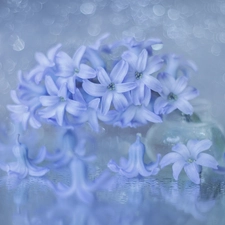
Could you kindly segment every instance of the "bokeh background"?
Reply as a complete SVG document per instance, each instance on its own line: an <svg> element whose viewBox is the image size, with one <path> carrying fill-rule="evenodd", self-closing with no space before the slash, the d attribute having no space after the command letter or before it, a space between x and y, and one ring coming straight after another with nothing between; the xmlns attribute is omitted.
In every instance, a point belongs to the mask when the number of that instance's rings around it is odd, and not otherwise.
<svg viewBox="0 0 225 225"><path fill-rule="evenodd" d="M40 51L45 53L49 48L58 43L63 43L62 49L72 55L78 46L82 44L92 44L102 35L106 33L110 33L109 42L121 39L127 37L135 37L138 42L152 37L162 39L164 46L161 52L166 53L175 53L180 54L195 62L198 68L198 72L192 76L191 83L200 90L201 98L207 99L212 104L212 116L225 127L224 111L225 105L225 0L219 0L212 1L208 0L189 1L181 0L82 0L0 0L0 7L0 110L1 126L6 127L10 135L13 131L13 126L10 122L9 114L5 106L11 102L10 95L10 90L16 88L17 84L17 70L29 71L36 63L34 57L35 52Z"/></svg>
<svg viewBox="0 0 225 225"><path fill-rule="evenodd" d="M197 65L198 71L191 77L191 84L200 90L200 96L211 103L211 116L225 128L224 110L225 106L225 0L105 0L0 0L0 129L10 138L15 136L15 128L10 119L10 115L6 108L6 104L11 104L10 91L17 88L17 70L28 71L36 65L34 57L35 52L46 52L49 48L58 43L62 43L62 49L72 55L78 46L92 44L105 33L110 33L109 43L127 37L134 37L138 42L150 38L159 38L165 43L160 53L174 53L182 55L186 58L192 60ZM224 176L220 178L221 182L215 185L209 180L200 187L189 183L176 183L162 175L158 180L151 178L142 183L138 181L130 184L124 183L113 193L104 193L99 197L108 199L113 203L106 206L102 205L86 209L82 204L75 206L70 203L66 209L63 201L50 201L49 193L43 195L43 180L28 181L29 185L16 189L16 197L4 195L6 191L3 180L0 180L1 191L0 224L45 224L61 224L57 216L73 216L74 224L78 224L77 218L82 217L80 224L84 224L82 218L83 212L85 218L95 213L97 219L102 218L103 223L97 223L91 222L86 224L122 224L120 218L125 215L126 219L134 218L133 224L157 224L225 224L225 219L220 216L224 214L224 201L225 191ZM13 211L21 202L37 217L30 216L30 222L26 222L20 214L12 217ZM41 221L34 202L39 202L44 212L40 211L45 219ZM210 209L212 211L206 221L201 221ZM139 198L139 191L144 186L144 194ZM101 212L104 209L108 210L105 214ZM140 222L142 217L145 222ZM4 153L0 147L0 153ZM30 192L27 198L28 188ZM1 131L0 140L3 136ZM28 198L30 204L26 203ZM214 199L218 200L216 205ZM215 208L211 209L215 203Z"/></svg>

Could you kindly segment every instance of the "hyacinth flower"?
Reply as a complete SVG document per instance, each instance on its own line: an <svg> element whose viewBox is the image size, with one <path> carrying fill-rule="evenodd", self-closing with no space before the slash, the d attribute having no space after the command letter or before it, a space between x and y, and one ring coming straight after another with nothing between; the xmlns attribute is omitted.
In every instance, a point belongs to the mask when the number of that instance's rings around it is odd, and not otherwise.
<svg viewBox="0 0 225 225"><path fill-rule="evenodd" d="M150 57L153 53L153 49L157 49L157 50L161 49L163 44L161 40L159 39L150 39L143 41L139 42L134 39L136 38L130 37L132 38L127 38L123 40L119 41L116 42L110 45L104 47L105 52L110 53L116 48L123 46L124 46L131 52L136 54L136 55L140 54L143 49L146 49L148 53L148 54Z"/></svg>
<svg viewBox="0 0 225 225"><path fill-rule="evenodd" d="M75 136L73 131L69 129L69 130L66 131L62 138L61 145L60 147L61 151L57 151L56 153L52 154L47 153L46 156L46 160L49 161L53 162L53 166L57 168L61 167L66 166L70 163L73 158L76 157L80 158L82 160L90 162L96 159L96 157L94 156L85 156L85 149L84 147L86 142L84 139L80 139Z"/></svg>
<svg viewBox="0 0 225 225"><path fill-rule="evenodd" d="M127 160L123 158L121 158L120 163L120 165L118 165L112 160L109 161L107 165L110 170L128 178L131 178L136 177L139 175L146 177L151 175L155 175L159 172L159 168L158 166L160 158L160 154L157 155L157 161L146 165L144 162L145 146L140 140L141 136L142 135L138 134L135 142L130 146L129 151L129 160Z"/></svg>
<svg viewBox="0 0 225 225"><path fill-rule="evenodd" d="M80 200L85 203L89 204L93 202L94 198L94 192L104 187L106 183L108 177L108 173L102 173L99 178L93 181L88 181L87 167L86 163L81 159L77 157L74 157L70 164L71 178L72 176L71 186L68 186L59 182L56 186L50 183L50 184L55 191L58 196L65 197L70 197L75 196Z"/></svg>
<svg viewBox="0 0 225 225"><path fill-rule="evenodd" d="M195 72L197 71L197 67L196 66L192 61L183 59L184 58L178 55L172 54L167 54L163 56L162 57L166 63L166 67L164 71L164 72L169 74L173 76L174 78L178 78L179 74L180 71L185 77L189 78L190 76L190 72L191 70Z"/></svg>
<svg viewBox="0 0 225 225"><path fill-rule="evenodd" d="M202 170L202 166L207 167L214 169L217 169L218 164L215 158L209 154L205 153L201 153L206 150L207 150L211 147L212 143L210 140L205 139L205 140L198 141L200 140L190 140L187 142L187 146L181 143L176 144L172 149L173 152L169 153L164 156L160 162L161 169L170 164L173 164L173 176L175 180L178 180L178 176L183 168L190 180L196 184L200 184L200 174Z"/></svg>
<svg viewBox="0 0 225 225"><path fill-rule="evenodd" d="M54 74L55 70L54 65L55 67L55 62L56 56L60 48L61 48L61 44L57 44L57 45L50 49L47 53L47 57L42 53L39 52L35 54L36 61L40 64L37 66L32 70L31 70L27 76L28 81L29 80L34 78L34 80L38 85L42 79L43 79L45 75Z"/></svg>
<svg viewBox="0 0 225 225"><path fill-rule="evenodd" d="M154 105L154 110L156 114L168 114L175 110L176 109L178 109L185 114L189 115L193 113L193 109L192 105L188 102L189 100L193 99L199 95L199 91L195 88L190 86L187 86L188 82L188 78L184 77L186 76L181 76L176 79L171 75L166 73L160 73L158 76L158 80L161 82L162 86L162 92L160 92L160 97L157 98Z"/></svg>
<svg viewBox="0 0 225 225"><path fill-rule="evenodd" d="M162 120L160 116L155 114L152 110L150 104L149 100L147 99L144 100L141 105L134 105L132 102L132 100L130 94L126 94L127 98L130 103L130 104L124 111L118 112L117 111L117 116L113 119L111 123L113 123L114 126L127 127L136 127L144 125L148 123L149 122L158 123L162 122ZM110 116L111 115L107 116L110 117Z"/></svg>
<svg viewBox="0 0 225 225"><path fill-rule="evenodd" d="M100 98L95 98L89 101L85 99L78 88L77 88L75 93L74 96L74 100L80 102L86 109L84 112L75 118L75 123L78 124L82 124L87 122L94 131L98 132L99 130L98 118L98 114L100 102Z"/></svg>
<svg viewBox="0 0 225 225"><path fill-rule="evenodd" d="M16 105L7 105L8 110L12 112L11 116L14 121L21 124L24 130L26 130L28 122L30 126L37 129L41 126L40 119L37 114L37 110L41 107L41 104L39 100L40 95L42 95L46 94L46 90L45 87L38 85L32 81L29 81L25 79L21 71L20 70L18 74L19 84L17 90L12 90L10 94L12 99L15 104Z"/></svg>
<svg viewBox="0 0 225 225"><path fill-rule="evenodd" d="M135 82L137 84L135 89L132 90L131 93L132 98L135 105L140 105L144 101L150 101L151 97L151 90L152 90L159 93L162 89L160 82L154 77L150 75L158 71L163 65L164 61L158 56L153 56L149 58L148 53L146 49L143 49L139 55L138 56L134 53L129 51L127 51L122 54L122 58L130 64L131 70L126 78L127 80L131 82Z"/></svg>
<svg viewBox="0 0 225 225"><path fill-rule="evenodd" d="M39 111L39 115L43 118L48 119L55 119L58 125L62 126L64 123L64 117L66 112L74 116L77 116L83 111L87 109L79 102L69 99L68 94L67 86L66 83L60 84L62 85L58 88L51 77L46 75L45 80L45 86L49 95L42 96L41 95L39 99L41 103L44 108Z"/></svg>
<svg viewBox="0 0 225 225"><path fill-rule="evenodd" d="M116 110L122 110L129 105L128 104L126 97L122 94L129 91L135 88L136 84L133 82L124 82L124 79L128 71L128 63L123 60L120 60L113 68L109 76L106 71L102 68L99 68L98 71L97 76L100 83L92 83L92 82L88 80L84 80L82 86L85 92L92 96L97 97L102 97L101 102L102 112L105 116L109 110L112 102Z"/></svg>
<svg viewBox="0 0 225 225"><path fill-rule="evenodd" d="M72 58L64 52L59 52L56 57L56 62L58 71L55 75L59 77L60 78L56 81L60 84L65 83L65 81L70 92L74 94L75 93L76 85L76 78L85 79L83 80L88 79L96 77L96 70L92 68L88 65L83 63L81 63L82 58L86 50L86 46L80 46L74 54L73 58Z"/></svg>
<svg viewBox="0 0 225 225"><path fill-rule="evenodd" d="M21 179L25 178L28 174L32 176L37 176L37 177L45 175L49 170L48 168L36 166L44 160L46 154L46 150L45 147L42 147L37 157L33 159L30 159L28 155L28 151L27 147L23 144L21 144L19 140L19 136L18 134L17 144L13 146L13 150L12 148L13 153L17 160L17 162L13 162L6 164L1 164L1 169L5 171L9 174L13 173L18 175Z"/></svg>

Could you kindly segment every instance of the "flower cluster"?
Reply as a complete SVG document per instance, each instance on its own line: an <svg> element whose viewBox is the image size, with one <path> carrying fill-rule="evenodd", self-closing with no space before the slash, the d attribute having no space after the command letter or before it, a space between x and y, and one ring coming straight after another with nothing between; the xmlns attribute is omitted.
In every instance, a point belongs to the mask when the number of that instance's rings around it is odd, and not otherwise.
<svg viewBox="0 0 225 225"><path fill-rule="evenodd" d="M172 55L155 55L156 46L162 45L160 40L154 39L138 42L132 38L116 42L110 45L103 45L104 37L99 40L92 46L81 46L77 49L72 57L65 52L61 50L61 44L59 44L49 50L45 56L43 53L36 53L35 57L38 65L27 73L18 72L19 84L17 90L12 90L11 95L14 105L8 105L8 109L12 112L12 118L26 130L28 122L32 128L38 128L44 123L50 122L62 126L75 126L81 124L88 123L94 131L99 131L99 121L116 126L125 127L135 127L143 125L149 122L157 123L162 122L162 115L167 114L177 109L186 114L193 114L193 109L191 105L188 101L194 98L198 95L198 91L194 87L188 87L189 71L196 69L194 65L178 56Z"/></svg>

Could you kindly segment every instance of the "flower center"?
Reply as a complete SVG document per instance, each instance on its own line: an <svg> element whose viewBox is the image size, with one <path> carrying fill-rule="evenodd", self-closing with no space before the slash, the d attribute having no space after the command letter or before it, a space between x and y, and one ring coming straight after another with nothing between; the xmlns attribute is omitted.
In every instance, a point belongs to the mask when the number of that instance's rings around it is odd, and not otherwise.
<svg viewBox="0 0 225 225"><path fill-rule="evenodd" d="M167 98L169 100L170 100L174 101L178 99L178 96L171 92L171 94L170 92Z"/></svg>
<svg viewBox="0 0 225 225"><path fill-rule="evenodd" d="M77 73L79 73L79 69L75 68L74 72Z"/></svg>
<svg viewBox="0 0 225 225"><path fill-rule="evenodd" d="M64 102L65 100L65 98L61 96L59 97L60 101L60 102Z"/></svg>
<svg viewBox="0 0 225 225"><path fill-rule="evenodd" d="M186 161L189 163L191 163L195 161L195 160L190 158Z"/></svg>
<svg viewBox="0 0 225 225"><path fill-rule="evenodd" d="M110 83L107 87L107 89L111 90L111 91L115 90L115 84L114 83Z"/></svg>
<svg viewBox="0 0 225 225"><path fill-rule="evenodd" d="M135 78L138 80L142 78L143 74L139 72L136 71L135 74Z"/></svg>

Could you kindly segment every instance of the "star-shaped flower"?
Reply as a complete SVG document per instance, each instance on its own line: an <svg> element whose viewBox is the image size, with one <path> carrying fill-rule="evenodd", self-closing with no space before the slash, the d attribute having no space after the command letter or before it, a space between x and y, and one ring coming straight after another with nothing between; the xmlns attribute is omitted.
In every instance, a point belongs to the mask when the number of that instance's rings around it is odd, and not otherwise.
<svg viewBox="0 0 225 225"><path fill-rule="evenodd" d="M59 44L51 48L47 53L47 57L42 53L39 52L35 54L35 57L39 65L37 66L32 70L30 72L27 76L28 81L29 80L34 78L35 81L38 85L45 75L54 73L55 71L55 67L54 69L55 63L55 59L58 51L61 47L61 44Z"/></svg>
<svg viewBox="0 0 225 225"><path fill-rule="evenodd" d="M39 115L43 118L54 118L60 126L62 126L64 122L64 116L65 112L67 112L75 116L78 116L82 111L86 109L82 104L76 101L69 99L68 96L67 86L65 82L58 88L51 77L50 76L46 76L45 80L45 84L47 91L49 95L41 96L40 97L40 101L41 103L45 108L39 111Z"/></svg>
<svg viewBox="0 0 225 225"><path fill-rule="evenodd" d="M110 160L108 164L109 169L120 174L129 178L137 177L139 175L146 177L146 176L155 175L159 172L159 170L158 166L160 158L160 154L158 154L157 161L146 165L144 162L145 146L141 141L140 138L140 134L137 134L136 142L132 144L129 149L129 159L128 161L122 157L120 161L120 166L116 164L113 160Z"/></svg>
<svg viewBox="0 0 225 225"><path fill-rule="evenodd" d="M32 176L42 176L46 174L49 170L48 168L40 167L39 167L35 164L37 164L41 163L44 159L45 157L46 151L45 147L41 148L41 149L38 155L35 159L30 159L28 155L28 151L27 147L19 142L19 135L18 138L17 143L13 148L13 153L15 156L17 160L17 162L13 162L6 164L1 164L1 169L9 173L13 173L17 174L21 178L25 178L28 174Z"/></svg>
<svg viewBox="0 0 225 225"><path fill-rule="evenodd" d="M176 144L172 149L173 152L169 153L164 156L160 162L160 164L161 168L162 168L170 164L173 164L173 176L175 180L178 180L178 177L183 167L185 171L190 180L195 183L198 184L200 183L200 174L202 170L202 166L208 167L210 168L217 169L218 164L214 157L209 154L205 153L201 153L204 151L210 148L212 144L213 143L209 140L205 139L205 140L198 141L200 140L190 140L187 142L187 146L181 143Z"/></svg>
<svg viewBox="0 0 225 225"><path fill-rule="evenodd" d="M109 111L112 102L116 110L123 110L128 104L127 100L123 93L127 92L135 88L136 84L133 82L124 82L124 79L128 71L128 63L123 60L120 60L114 67L109 76L107 73L103 68L99 68L98 71L97 76L100 83L100 84L90 82L89 80L85 80L83 83L83 88L85 92L92 96L97 97L102 97L102 101L101 103L102 109L102 113L105 114Z"/></svg>
<svg viewBox="0 0 225 225"><path fill-rule="evenodd" d="M64 52L59 52L56 57L56 62L58 70L58 71L55 76L59 76L58 83L61 84L66 82L68 88L70 92L74 94L75 93L76 85L76 81L77 77L83 79L87 79L96 77L96 71L88 65L83 63L81 63L82 58L86 50L86 46L80 46L74 54L73 58L72 58L67 54Z"/></svg>
<svg viewBox="0 0 225 225"><path fill-rule="evenodd" d="M185 114L192 114L193 112L193 108L191 104L187 101L199 96L199 92L196 88L189 86L187 86L188 82L188 78L184 77L186 76L181 76L176 79L171 75L166 73L161 73L157 76L162 85L162 91L160 94L161 96L156 99L154 106L154 110L156 114L168 114L175 110L176 109L178 109Z"/></svg>
<svg viewBox="0 0 225 225"><path fill-rule="evenodd" d="M159 57L157 56L153 56L149 58L148 53L146 49L143 49L139 55L138 56L132 52L130 51L125 52L122 54L122 58L126 61L128 62L131 67L131 70L126 78L127 80L131 82L135 82L137 84L135 89L132 90L131 93L132 98L135 105L140 105L146 98L147 100L145 101L149 101L151 97L151 90L158 92L161 92L162 88L160 82L154 77L150 75L157 71L161 68L163 64L163 60Z"/></svg>

